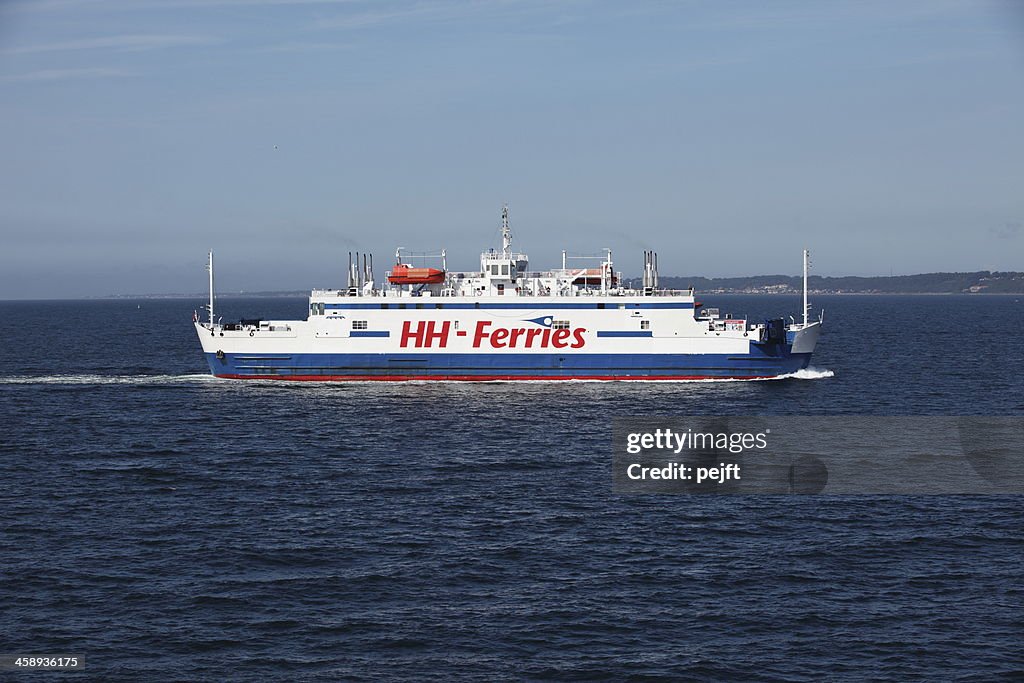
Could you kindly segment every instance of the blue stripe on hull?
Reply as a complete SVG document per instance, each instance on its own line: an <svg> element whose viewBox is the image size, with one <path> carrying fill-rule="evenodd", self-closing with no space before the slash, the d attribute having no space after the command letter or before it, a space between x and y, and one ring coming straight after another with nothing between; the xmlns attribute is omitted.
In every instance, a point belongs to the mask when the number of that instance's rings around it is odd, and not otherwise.
<svg viewBox="0 0 1024 683"><path fill-rule="evenodd" d="M509 303L461 303L439 302L427 298L419 302L410 303L406 302L374 303L328 303L324 305L324 310L416 310L423 309L438 310L520 310L524 313L540 310L589 310L619 308L630 310L639 309L693 309L695 304L686 302L650 303L626 303L622 304L590 303L554 303L546 302L541 305L531 305L517 302Z"/></svg>
<svg viewBox="0 0 1024 683"><path fill-rule="evenodd" d="M648 331L596 331L596 337L615 337L619 338L638 337L643 337L648 338L653 336L652 331L646 330Z"/></svg>
<svg viewBox="0 0 1024 683"><path fill-rule="evenodd" d="M262 359L246 359L245 354L227 354L220 360L213 354L205 354L213 374L242 377L338 377L355 378L448 377L557 378L606 378L681 377L692 378L769 377L790 373L808 366L811 354L789 354L788 350L775 347L776 355L760 350L756 349L747 355L723 354L514 354L418 354L414 353L366 354L299 354Z"/></svg>

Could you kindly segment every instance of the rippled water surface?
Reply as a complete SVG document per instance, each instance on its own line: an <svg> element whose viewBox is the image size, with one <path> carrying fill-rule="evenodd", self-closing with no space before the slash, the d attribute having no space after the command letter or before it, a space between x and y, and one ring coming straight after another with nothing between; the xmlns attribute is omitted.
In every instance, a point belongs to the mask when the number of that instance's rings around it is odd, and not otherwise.
<svg viewBox="0 0 1024 683"><path fill-rule="evenodd" d="M1021 497L616 496L610 489L612 415L877 414L1024 415L1024 303L1011 297L823 297L827 328L807 379L712 383L461 383L337 384L239 383L209 378L190 324L192 301L2 303L5 327L0 355L0 513L0 635L3 652L70 653L85 657L88 677L106 680L572 679L657 680L989 679L1024 674L1020 653L1024 516ZM754 319L799 309L797 300L768 297L709 297L708 303ZM224 316L301 317L304 300L223 300Z"/></svg>

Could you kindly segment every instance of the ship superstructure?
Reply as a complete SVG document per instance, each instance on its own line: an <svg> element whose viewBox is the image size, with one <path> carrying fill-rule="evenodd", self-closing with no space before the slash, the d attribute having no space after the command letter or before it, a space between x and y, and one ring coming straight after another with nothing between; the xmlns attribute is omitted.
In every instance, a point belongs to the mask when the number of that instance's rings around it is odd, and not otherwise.
<svg viewBox="0 0 1024 683"><path fill-rule="evenodd" d="M807 251L804 255L804 308L802 321L788 324L781 318L754 323L719 313L696 302L693 291L660 288L656 253L645 251L640 286L630 286L614 268L610 250L586 263L563 252L561 268L531 272L527 255L513 250L507 205L502 212L502 248L482 252L478 271L449 272L445 251L437 255L439 268L413 265L397 250L395 265L379 283L374 277L372 256L350 255L346 287L311 291L307 320L245 320L229 324L215 319L211 251L209 320L193 320L212 373L223 378L322 381L363 380L670 380L771 378L787 375L807 366L820 333L821 320L810 321L806 292Z"/></svg>

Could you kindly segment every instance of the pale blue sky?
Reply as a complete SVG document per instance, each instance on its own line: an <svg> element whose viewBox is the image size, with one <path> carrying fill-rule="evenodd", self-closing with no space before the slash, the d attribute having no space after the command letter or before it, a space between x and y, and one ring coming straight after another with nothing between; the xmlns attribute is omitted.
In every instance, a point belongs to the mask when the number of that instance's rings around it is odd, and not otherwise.
<svg viewBox="0 0 1024 683"><path fill-rule="evenodd" d="M1024 2L621 2L270 0L38 0L0 3L0 299L203 290L205 251L215 249L224 290L298 289L341 284L348 250L373 251L380 275L396 247L448 250L452 268L474 269L480 249L496 244L501 202L510 202L517 247L527 251L535 268L556 265L561 249L593 253L610 246L622 271L637 275L643 248L657 248L663 273L720 276L798 271L800 248L812 248L817 273L866 275L941 270L1024 269Z"/></svg>

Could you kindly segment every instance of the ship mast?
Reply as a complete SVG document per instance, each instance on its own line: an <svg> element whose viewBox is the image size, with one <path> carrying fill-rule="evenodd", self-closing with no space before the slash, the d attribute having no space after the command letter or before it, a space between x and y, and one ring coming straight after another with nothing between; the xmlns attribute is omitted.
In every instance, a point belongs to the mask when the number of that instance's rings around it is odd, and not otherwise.
<svg viewBox="0 0 1024 683"><path fill-rule="evenodd" d="M214 277L213 256L213 252L211 249L208 254L208 261L207 268L209 275L209 305L208 303L209 321L210 329L212 330L214 326Z"/></svg>
<svg viewBox="0 0 1024 683"><path fill-rule="evenodd" d="M508 205L504 204L502 211L502 229L503 251L503 257L508 259L511 255L512 236L508 218Z"/></svg>
<svg viewBox="0 0 1024 683"><path fill-rule="evenodd" d="M803 325L806 329L808 322L809 306L808 299L808 278L809 256L809 251L805 248L803 251Z"/></svg>

